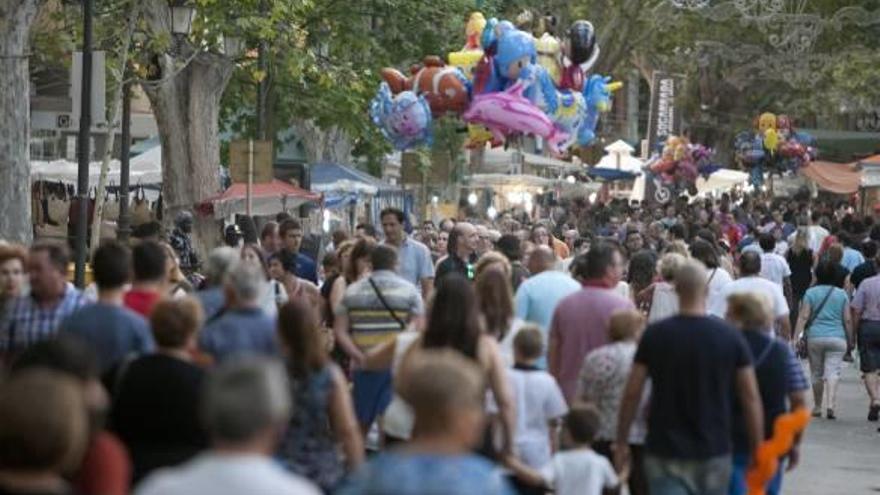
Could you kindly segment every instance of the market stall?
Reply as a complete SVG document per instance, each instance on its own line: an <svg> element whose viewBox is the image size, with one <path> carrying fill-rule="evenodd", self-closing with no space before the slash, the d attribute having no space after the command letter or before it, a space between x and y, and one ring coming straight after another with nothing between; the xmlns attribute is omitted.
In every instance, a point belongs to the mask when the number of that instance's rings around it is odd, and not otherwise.
<svg viewBox="0 0 880 495"><path fill-rule="evenodd" d="M322 198L320 194L305 190L283 181L275 179L268 183L256 183L252 185L251 198L252 203L251 214L258 216L270 216L283 211L290 211L309 201L319 202ZM206 199L196 206L197 211L202 215L211 216L216 219L225 219L238 214L244 214L247 210L247 183L234 183L221 194Z"/></svg>
<svg viewBox="0 0 880 495"><path fill-rule="evenodd" d="M32 206L35 237L39 240L62 240L67 239L76 223L77 201L75 191L78 178L78 163L66 160L32 161L30 175L32 186ZM131 216L131 224L134 228L154 220L161 214L161 184L162 180L161 147L157 146L130 160L131 203L129 209ZM118 186L120 182L120 162L112 159L109 164L104 212L101 229L102 237L115 237L116 223L119 210ZM89 164L89 182L91 189L88 220L91 224L95 199L95 185L99 183L102 162L96 161Z"/></svg>
<svg viewBox="0 0 880 495"><path fill-rule="evenodd" d="M311 190L324 195L324 206L341 224L348 224L349 230L353 231L358 218L365 218L376 226L381 222L379 216L382 209L389 207L399 208L408 215L412 209L411 193L400 187L389 184L367 173L346 165L330 163L318 163L310 166Z"/></svg>

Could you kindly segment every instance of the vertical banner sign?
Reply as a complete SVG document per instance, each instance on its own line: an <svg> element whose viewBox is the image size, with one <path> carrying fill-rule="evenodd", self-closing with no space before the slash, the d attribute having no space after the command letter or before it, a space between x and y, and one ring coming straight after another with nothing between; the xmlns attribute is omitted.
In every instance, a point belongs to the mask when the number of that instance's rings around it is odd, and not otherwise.
<svg viewBox="0 0 880 495"><path fill-rule="evenodd" d="M683 76L660 71L655 71L652 78L652 89L647 138L649 155L653 153L660 142L670 135L680 135L682 128L681 110L677 107L677 100L684 88L684 80Z"/></svg>

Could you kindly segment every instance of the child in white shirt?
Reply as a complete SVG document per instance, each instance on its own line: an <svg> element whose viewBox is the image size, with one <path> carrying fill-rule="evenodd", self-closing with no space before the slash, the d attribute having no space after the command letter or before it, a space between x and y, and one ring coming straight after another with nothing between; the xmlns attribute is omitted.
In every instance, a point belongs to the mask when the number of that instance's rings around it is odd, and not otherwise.
<svg viewBox="0 0 880 495"><path fill-rule="evenodd" d="M527 325L520 329L513 342L515 362L513 369L508 370L509 379L517 413L517 421L514 437L515 449L521 461L530 467L537 469L549 462L552 454L556 449L556 431L568 408L560 387L552 375L536 366L543 354L543 334L537 326Z"/></svg>
<svg viewBox="0 0 880 495"><path fill-rule="evenodd" d="M602 495L604 489L616 489L621 483L609 461L592 450L591 445L599 426L599 413L593 406L577 406L570 410L564 421L563 438L564 444L570 447L566 450L555 454L550 462L540 470L541 478L554 490L556 495Z"/></svg>

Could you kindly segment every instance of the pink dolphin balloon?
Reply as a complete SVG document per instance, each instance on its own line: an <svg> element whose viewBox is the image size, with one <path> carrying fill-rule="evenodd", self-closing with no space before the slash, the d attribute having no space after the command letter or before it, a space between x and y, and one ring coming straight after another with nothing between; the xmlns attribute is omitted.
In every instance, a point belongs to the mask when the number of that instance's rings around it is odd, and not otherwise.
<svg viewBox="0 0 880 495"><path fill-rule="evenodd" d="M565 144L569 136L555 127L553 123L545 113L523 96L526 85L519 81L505 91L480 94L475 96L470 106L463 114L463 118L466 122L485 126L498 141L503 141L504 137L512 133L524 133L540 136L546 140L552 152L558 155L563 154Z"/></svg>

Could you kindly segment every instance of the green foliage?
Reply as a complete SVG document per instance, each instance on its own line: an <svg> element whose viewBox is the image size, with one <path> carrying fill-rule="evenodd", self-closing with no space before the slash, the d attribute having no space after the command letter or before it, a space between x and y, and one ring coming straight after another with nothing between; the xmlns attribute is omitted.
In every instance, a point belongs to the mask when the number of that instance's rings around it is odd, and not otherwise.
<svg viewBox="0 0 880 495"><path fill-rule="evenodd" d="M355 155L364 158L373 170L390 148L369 120L368 108L380 81L379 70L387 65L405 69L430 54L442 55L458 48L464 43L464 23L473 6L473 2L462 0L427 2L416 0L376 0L350 3L337 0L292 2L277 0L262 2L264 14L235 20L236 28L248 34L248 46L254 47L264 42L272 121L268 127L277 130L286 128L293 119L311 119L321 128L340 127L353 139ZM254 52L240 62L224 97L223 117L230 130L247 134L255 133L256 86L262 74ZM201 0L206 10L220 0ZM260 10L260 2L251 1L254 13Z"/></svg>

